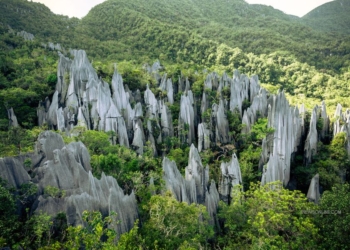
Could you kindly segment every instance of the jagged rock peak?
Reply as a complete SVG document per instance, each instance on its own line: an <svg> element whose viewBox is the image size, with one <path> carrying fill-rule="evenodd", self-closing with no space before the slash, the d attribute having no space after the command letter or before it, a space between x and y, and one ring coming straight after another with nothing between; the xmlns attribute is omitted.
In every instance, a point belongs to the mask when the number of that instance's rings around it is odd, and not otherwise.
<svg viewBox="0 0 350 250"><path fill-rule="evenodd" d="M211 217L210 223L216 223L216 216L219 199L219 195L214 181L210 186L209 191L207 187L209 180L209 168L203 168L201 160L198 151L192 143L190 150L188 165L185 170L185 179L180 173L174 161L170 161L166 156L163 160L163 177L165 181L166 188L172 192L177 200L189 203L205 204L207 208L208 212Z"/></svg>
<svg viewBox="0 0 350 250"><path fill-rule="evenodd" d="M195 141L195 126L194 122L195 120L193 103L194 104L193 96L191 90L190 92L189 90L187 95L181 95L180 108L179 126L181 130L188 134L181 135L180 133L181 140L190 144Z"/></svg>
<svg viewBox="0 0 350 250"><path fill-rule="evenodd" d="M209 181L209 167L204 168L202 164L201 158L198 151L196 147L192 144L190 148L188 163L188 165L185 169L185 179L189 181L194 180L195 182L196 187L197 191L197 195L196 199L198 204L203 204L205 200L205 193L206 187Z"/></svg>
<svg viewBox="0 0 350 250"><path fill-rule="evenodd" d="M318 203L320 198L319 181L319 174L316 174L312 179L308 190L307 197L309 200L317 204Z"/></svg>
<svg viewBox="0 0 350 250"><path fill-rule="evenodd" d="M15 128L19 126L17 118L14 112L13 108L11 108L7 110L9 122L9 127L13 127Z"/></svg>
<svg viewBox="0 0 350 250"><path fill-rule="evenodd" d="M326 105L324 101L322 101L321 108L321 114L322 124L321 139L325 140L329 132L330 120L327 114Z"/></svg>
<svg viewBox="0 0 350 250"><path fill-rule="evenodd" d="M270 182L281 181L285 186L288 184L290 177L290 171L291 157L294 152L296 152L301 140L303 119L300 117L298 109L290 106L283 92L279 92L277 95L273 95L268 100L268 127L274 129L273 137L266 143L262 145L267 148L263 149L263 153L262 158L269 159L268 162L261 162L260 165L264 165L261 184L263 185ZM269 152L269 157L265 157L267 152Z"/></svg>
<svg viewBox="0 0 350 250"><path fill-rule="evenodd" d="M305 143L305 149L304 147L305 155L305 159L307 163L311 163L312 159L312 157L316 155L317 153L317 145L318 139L317 126L318 114L317 116L318 108L317 106L313 109L310 122L309 132Z"/></svg>
<svg viewBox="0 0 350 250"><path fill-rule="evenodd" d="M134 194L129 195L125 195L115 179L109 176L102 175L100 180L96 179L91 173L90 158L89 154L85 146L80 142L74 142L68 145L64 145L61 135L47 131L39 135L40 153L44 152L45 157L39 167L34 170L36 176L33 180L39 187L39 192L42 193L45 187L51 186L65 191L66 197L56 198L41 196L39 197L33 208L36 213L40 211L53 215L63 211L67 216L68 223L74 225L82 224L82 212L86 210L91 211L98 210L105 216L109 215L112 211L117 212L121 224L115 228L119 234L123 233L131 229L138 216L136 200Z"/></svg>
<svg viewBox="0 0 350 250"><path fill-rule="evenodd" d="M238 185L242 185L242 177L239 163L236 154L233 154L230 162L224 163L226 162L221 162L221 179L219 185L219 192L223 200L228 203L228 202L231 197L233 188Z"/></svg>

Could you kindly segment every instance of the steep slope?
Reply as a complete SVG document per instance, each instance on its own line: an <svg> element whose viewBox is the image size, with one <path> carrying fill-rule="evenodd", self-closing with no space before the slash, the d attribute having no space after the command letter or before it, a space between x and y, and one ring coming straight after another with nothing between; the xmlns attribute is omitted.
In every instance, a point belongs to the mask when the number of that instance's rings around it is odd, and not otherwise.
<svg viewBox="0 0 350 250"><path fill-rule="evenodd" d="M83 18L77 29L80 33L104 42L109 41L116 41L127 46L128 54L158 58L162 53L168 61L181 61L179 54L191 54L186 61L192 61L200 64L213 65L208 59L218 45L224 44L232 48L239 47L245 52L252 52L256 54L271 53L277 51L285 51L297 57L299 61L305 62L318 68L339 70L345 62L344 55L348 53L346 49L349 40L343 37L331 37L313 30L300 22L298 18L287 15L270 7L259 5L250 5L243 1L236 0L224 1L199 1L195 0L191 1L180 0L172 1L159 1L151 0L146 2L138 0L129 1L121 0L109 0L93 8L87 16ZM334 55L339 63L335 66L334 61ZM333 58L329 58L331 53Z"/></svg>
<svg viewBox="0 0 350 250"><path fill-rule="evenodd" d="M338 33L346 35L350 34L350 0L334 0L336 1L329 2L322 5L313 10L303 17L302 16L303 23L313 28L313 29L325 32L329 32Z"/></svg>
<svg viewBox="0 0 350 250"><path fill-rule="evenodd" d="M43 4L40 3L30 2L26 0L0 0L0 23L3 23L4 25L8 25L13 29L17 31L25 30L26 32L30 32L36 36L48 38L52 38L54 42L58 42L65 35L72 34L72 30L79 21L79 19L75 18L71 18L71 19L66 16L57 15L51 12L50 9Z"/></svg>

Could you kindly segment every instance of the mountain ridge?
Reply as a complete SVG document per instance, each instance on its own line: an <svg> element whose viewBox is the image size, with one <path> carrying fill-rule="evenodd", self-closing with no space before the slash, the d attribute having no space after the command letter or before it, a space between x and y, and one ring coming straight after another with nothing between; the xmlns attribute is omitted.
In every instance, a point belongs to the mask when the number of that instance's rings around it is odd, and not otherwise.
<svg viewBox="0 0 350 250"><path fill-rule="evenodd" d="M350 11L350 0L336 0L324 4L314 9L304 16L302 18L302 22L314 29L322 32L326 32L334 34L338 34L349 35L350 33L350 19L349 15Z"/></svg>

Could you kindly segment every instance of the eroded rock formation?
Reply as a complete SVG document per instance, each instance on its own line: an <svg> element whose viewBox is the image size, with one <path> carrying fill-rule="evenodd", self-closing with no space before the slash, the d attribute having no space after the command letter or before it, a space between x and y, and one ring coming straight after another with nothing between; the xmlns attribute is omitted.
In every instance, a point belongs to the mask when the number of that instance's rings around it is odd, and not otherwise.
<svg viewBox="0 0 350 250"><path fill-rule="evenodd" d="M319 201L320 197L319 178L319 174L316 174L312 179L308 190L307 197L309 200L317 204Z"/></svg>
<svg viewBox="0 0 350 250"><path fill-rule="evenodd" d="M0 177L8 181L10 185L18 188L25 183L32 182L38 186L37 200L32 207L32 212L37 213L44 212L53 216L60 212L66 213L69 225L77 225L83 223L82 216L83 211L99 211L105 216L109 215L113 212L116 212L120 222L115 228L119 235L128 231L133 227L135 221L138 217L137 205L134 193L126 196L115 179L104 174L98 181L91 173L90 158L87 148L80 142L75 142L65 145L62 138L59 134L49 131L40 134L36 146L36 153L15 157L0 159ZM50 186L64 191L65 196L59 197L51 197L44 193L45 188ZM26 159L30 159L30 169L25 168L24 163ZM28 174L29 169L33 177Z"/></svg>
<svg viewBox="0 0 350 250"><path fill-rule="evenodd" d="M215 224L217 210L219 199L219 194L216 188L215 182L211 182L210 188L208 188L209 182L209 167L204 168L200 157L198 151L192 143L190 150L188 164L188 165L185 169L185 177L182 176L177 167L175 162L165 157L163 160L163 177L165 181L166 188L172 192L177 200L182 202L202 204L206 206L210 216L211 216L211 223Z"/></svg>
<svg viewBox="0 0 350 250"><path fill-rule="evenodd" d="M226 163L224 162L221 163L221 179L219 185L219 192L221 196L221 199L227 203L228 203L230 198L232 194L232 190L238 185L243 185L241 172L238 160L237 155L233 153L231 161Z"/></svg>

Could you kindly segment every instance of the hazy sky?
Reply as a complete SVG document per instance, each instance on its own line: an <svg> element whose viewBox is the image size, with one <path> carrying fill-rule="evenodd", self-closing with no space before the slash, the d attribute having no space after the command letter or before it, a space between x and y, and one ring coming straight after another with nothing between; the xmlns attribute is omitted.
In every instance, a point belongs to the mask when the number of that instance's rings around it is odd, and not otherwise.
<svg viewBox="0 0 350 250"><path fill-rule="evenodd" d="M86 15L91 8L96 5L104 1L105 0L34 0L35 2L39 2L43 3L51 9L55 13L60 14L67 15L71 17L74 16L80 18ZM330 1L332 0L246 0L246 2L253 4L253 3L269 5L286 13L298 16L302 16L318 6Z"/></svg>
<svg viewBox="0 0 350 250"><path fill-rule="evenodd" d="M303 16L315 8L325 3L333 1L331 0L244 0L247 2L251 4L260 4L269 5L286 13L301 17Z"/></svg>

